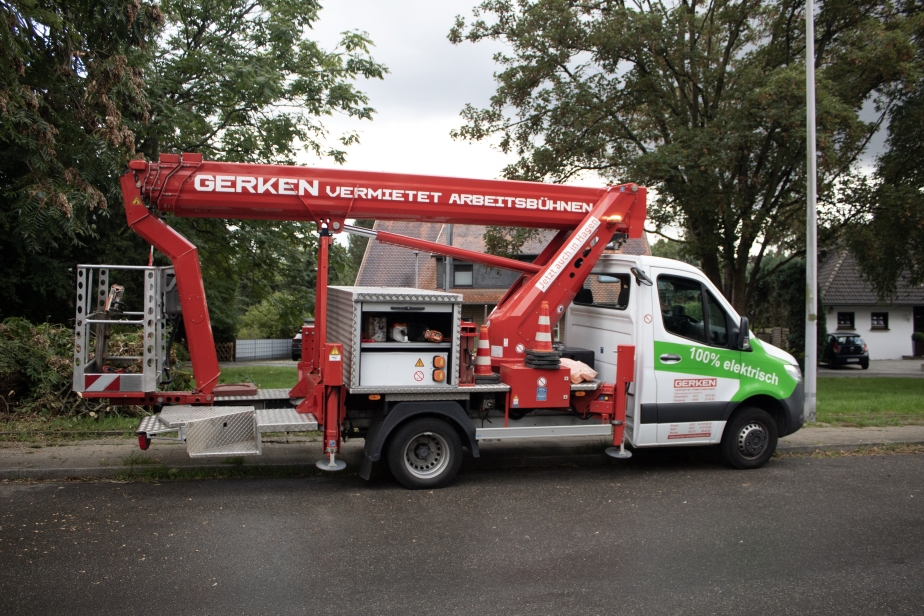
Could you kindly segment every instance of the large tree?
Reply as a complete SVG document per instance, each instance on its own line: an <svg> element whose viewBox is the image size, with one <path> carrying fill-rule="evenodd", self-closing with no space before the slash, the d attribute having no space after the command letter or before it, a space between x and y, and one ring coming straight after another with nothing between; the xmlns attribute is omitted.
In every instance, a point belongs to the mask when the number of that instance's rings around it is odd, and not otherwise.
<svg viewBox="0 0 924 616"><path fill-rule="evenodd" d="M193 3L186 0L168 0L161 5L168 24L152 68L147 90L152 109L151 121L140 128L141 151L154 160L162 152L200 152L208 159L238 162L294 163L299 153L307 150L313 157L344 161L344 148L357 140L354 134L337 135L331 140L324 127L323 117L338 113L369 120L374 112L365 94L354 85L357 79L381 78L388 70L370 56L371 41L364 33L344 32L338 47L326 51L310 38L310 29L318 21L321 5L315 0L209 0ZM281 221L174 220L170 222L198 246L217 335L225 339L233 335L238 316L249 309L276 312L268 322L280 323L277 329L294 331L314 308L315 248L312 224ZM334 256L338 263L346 259L337 246Z"/></svg>
<svg viewBox="0 0 924 616"><path fill-rule="evenodd" d="M135 145L131 127L148 120L149 110L144 91L144 72L162 16L156 4L134 0L23 0L0 2L0 162L0 289L0 314L62 320L71 316L72 264L99 252L80 245L82 241L110 230L106 209L119 201L118 184L112 180L122 173ZM123 240L112 231L111 244L121 244Z"/></svg>
<svg viewBox="0 0 924 616"><path fill-rule="evenodd" d="M162 152L200 152L210 159L253 162L294 162L301 152L339 162L355 135L329 136L322 119L336 112L367 120L374 112L355 83L362 78L381 78L387 70L372 59L366 34L345 32L339 45L327 51L311 39L311 28L320 16L317 0L168 0L158 5L137 0L27 0L0 3L0 48L9 61L0 65L0 229L6 238L0 245L0 318L12 315L62 322L72 317L73 267L76 262L143 264L148 248L126 226L117 182L131 156L155 158ZM314 248L311 224L174 220L170 222L200 246L211 311L219 338L232 336L237 317L249 307L281 293L298 300L291 313L313 310ZM336 264L347 262L344 250L337 248Z"/></svg>
<svg viewBox="0 0 924 616"><path fill-rule="evenodd" d="M489 0L480 5L471 24L459 17L449 36L452 42L494 40L506 42L508 51L499 55L498 89L487 109L464 108L465 125L454 135L473 140L499 137L499 147L520 157L504 171L509 178L562 181L593 171L611 181L644 183L655 190L648 214L655 231L680 226L690 254L740 311L745 311L762 278L771 272L762 265L767 253L780 250L794 257L804 252L805 118L805 18L803 0L728 0L659 2L654 0ZM908 73L913 57L907 16L886 0L830 0L819 3L815 18L819 151L819 194L838 225L850 215L834 205L834 187L850 173L896 95L893 87ZM879 113L871 122L862 120L861 111L872 108Z"/></svg>
<svg viewBox="0 0 924 616"><path fill-rule="evenodd" d="M862 213L846 230L846 244L857 256L862 271L884 299L896 293L900 282L915 285L924 283L924 38L924 17L918 2L908 0L904 5L905 10L916 18L912 21L916 53L916 71L910 73L895 105L890 109L888 132L885 151L878 158L875 174L855 177L845 192Z"/></svg>

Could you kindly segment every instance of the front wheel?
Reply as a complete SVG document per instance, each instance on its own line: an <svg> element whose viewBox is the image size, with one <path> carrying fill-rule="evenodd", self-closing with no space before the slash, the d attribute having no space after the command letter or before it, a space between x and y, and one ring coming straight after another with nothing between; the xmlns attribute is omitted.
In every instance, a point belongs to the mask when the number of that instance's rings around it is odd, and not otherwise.
<svg viewBox="0 0 924 616"><path fill-rule="evenodd" d="M753 469L760 468L768 462L777 447L778 435L777 425L767 412L757 408L749 407L737 412L726 426L720 446L723 459L731 466L740 469Z"/></svg>
<svg viewBox="0 0 924 616"><path fill-rule="evenodd" d="M462 450L460 438L453 428L443 421L436 419L424 418L412 421L400 428L392 438L389 447L388 460L389 468L394 476L401 484L410 489L433 489L442 487L451 481L458 471L461 464Z"/></svg>
<svg viewBox="0 0 924 616"><path fill-rule="evenodd" d="M869 361L868 359L865 359L861 360L860 365L863 370L867 370L869 367Z"/></svg>

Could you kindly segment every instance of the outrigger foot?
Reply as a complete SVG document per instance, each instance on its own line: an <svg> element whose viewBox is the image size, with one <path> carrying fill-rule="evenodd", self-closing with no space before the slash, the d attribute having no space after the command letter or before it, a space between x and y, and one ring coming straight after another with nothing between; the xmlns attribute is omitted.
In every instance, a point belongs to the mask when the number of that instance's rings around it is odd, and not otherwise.
<svg viewBox="0 0 924 616"><path fill-rule="evenodd" d="M609 456L618 459L628 459L632 457L632 453L625 450L624 444L621 444L620 447L610 447L605 450L605 453Z"/></svg>
<svg viewBox="0 0 924 616"><path fill-rule="evenodd" d="M346 463L341 460L337 460L334 453L330 453L328 458L322 458L316 462L316 466L320 469L326 471L339 471L346 468Z"/></svg>

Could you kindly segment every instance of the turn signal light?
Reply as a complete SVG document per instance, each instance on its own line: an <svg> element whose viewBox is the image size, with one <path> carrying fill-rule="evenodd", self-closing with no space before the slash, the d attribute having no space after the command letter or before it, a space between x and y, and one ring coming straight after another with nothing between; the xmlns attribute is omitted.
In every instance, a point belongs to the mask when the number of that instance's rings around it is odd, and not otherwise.
<svg viewBox="0 0 924 616"><path fill-rule="evenodd" d="M443 356L433 356L433 368L445 368L446 364L446 358Z"/></svg>
<svg viewBox="0 0 924 616"><path fill-rule="evenodd" d="M437 382L441 382L445 381L445 371L443 370L434 370L433 373L433 377L432 375L433 380Z"/></svg>

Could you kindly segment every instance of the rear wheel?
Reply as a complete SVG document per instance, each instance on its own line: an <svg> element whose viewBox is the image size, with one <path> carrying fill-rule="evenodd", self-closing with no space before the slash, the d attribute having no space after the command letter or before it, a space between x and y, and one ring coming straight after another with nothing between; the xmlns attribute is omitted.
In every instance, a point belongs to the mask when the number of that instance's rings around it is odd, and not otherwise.
<svg viewBox="0 0 924 616"><path fill-rule="evenodd" d="M760 468L768 462L777 447L778 435L777 425L767 412L757 408L747 407L737 412L726 426L720 446L722 457L730 466L741 469L751 469Z"/></svg>
<svg viewBox="0 0 924 616"><path fill-rule="evenodd" d="M454 478L461 464L462 451L461 442L455 430L445 422L437 419L424 418L412 421L400 428L391 439L388 455L389 468L396 479L404 486L411 489L433 489L443 487Z"/></svg>

